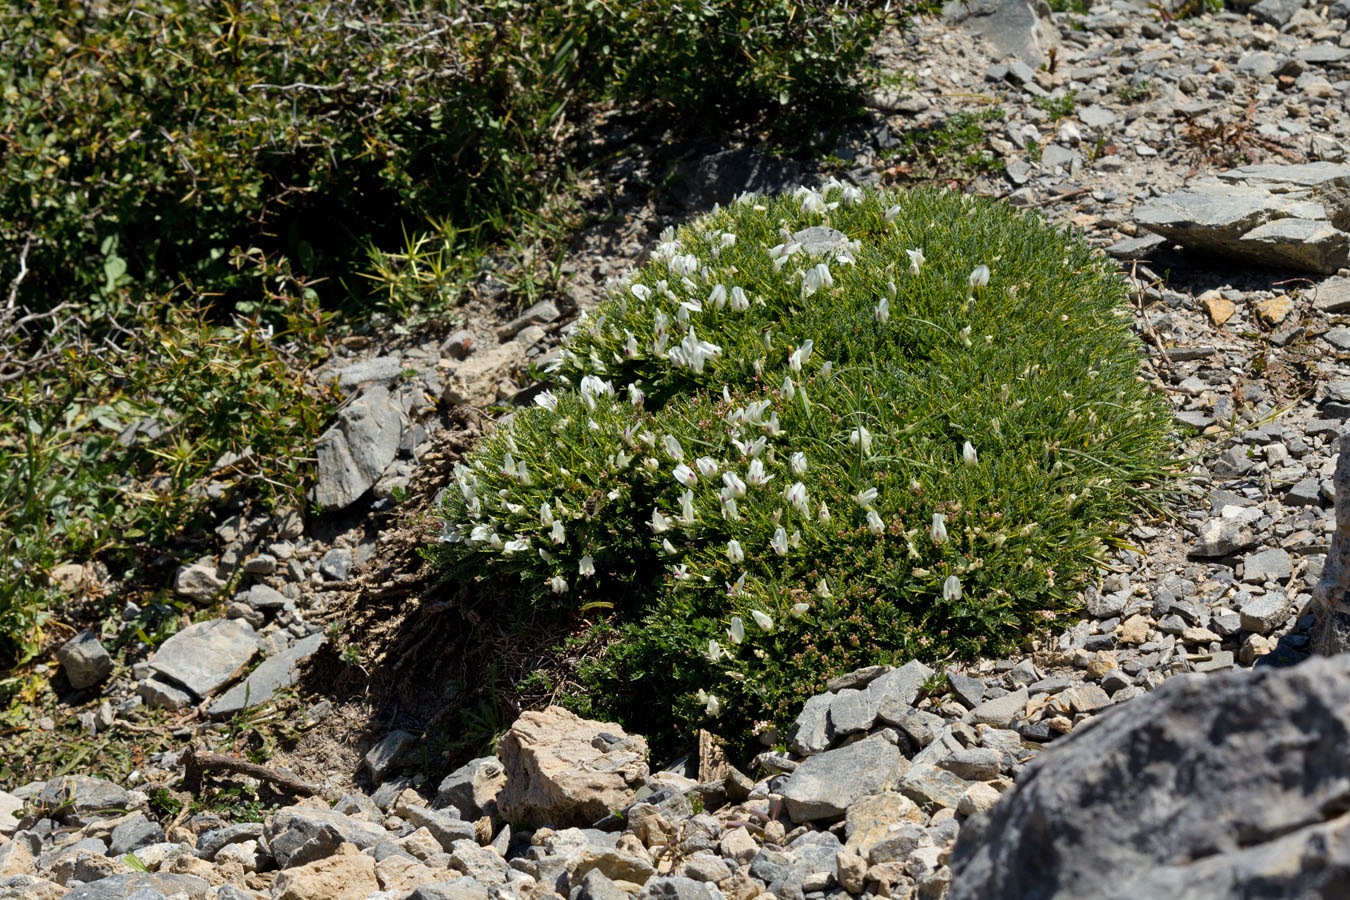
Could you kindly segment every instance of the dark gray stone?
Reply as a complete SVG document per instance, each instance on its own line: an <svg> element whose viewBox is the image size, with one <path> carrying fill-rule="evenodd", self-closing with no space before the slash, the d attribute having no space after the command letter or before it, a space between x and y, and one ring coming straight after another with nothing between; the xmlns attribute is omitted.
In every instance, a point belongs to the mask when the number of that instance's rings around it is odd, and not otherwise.
<svg viewBox="0 0 1350 900"><path fill-rule="evenodd" d="M922 749L932 743L941 731L945 723L940 717L928 712L905 706L880 716L881 720L901 731L917 749Z"/></svg>
<svg viewBox="0 0 1350 900"><path fill-rule="evenodd" d="M242 619L215 619L190 625L173 635L161 645L149 661L152 670L169 681L183 686L198 697L206 697L231 680L249 663L259 648L260 640L252 626Z"/></svg>
<svg viewBox="0 0 1350 900"><path fill-rule="evenodd" d="M194 698L190 693L164 681L151 677L138 682L136 686L136 694L149 708L175 709L181 709L192 705Z"/></svg>
<svg viewBox="0 0 1350 900"><path fill-rule="evenodd" d="M685 877L667 875L649 879L637 896L642 900L723 900L720 892L713 886Z"/></svg>
<svg viewBox="0 0 1350 900"><path fill-rule="evenodd" d="M102 818L111 818L145 805L144 794L130 792L107 780L81 775L59 776L47 782L32 802L35 807L47 811L47 816L67 824L85 825Z"/></svg>
<svg viewBox="0 0 1350 900"><path fill-rule="evenodd" d="M340 370L337 376L338 386L343 390L349 392L362 385L373 382L387 383L398 377L404 370L399 358L395 356L383 356L351 364Z"/></svg>
<svg viewBox="0 0 1350 900"><path fill-rule="evenodd" d="M880 736L873 736L841 748L808 758L788 777L780 792L784 799L789 817L796 823L842 817L851 803L861 797L890 790L909 765L896 746Z"/></svg>
<svg viewBox="0 0 1350 900"><path fill-rule="evenodd" d="M263 823L243 822L204 832L198 837L195 852L197 857L207 860L213 860L217 852L227 845L262 838L264 831Z"/></svg>
<svg viewBox="0 0 1350 900"><path fill-rule="evenodd" d="M334 855L342 842L353 843L359 850L373 846L386 837L386 831L378 825L331 811L297 807L287 807L279 811L264 824L263 838L280 868L296 866Z"/></svg>
<svg viewBox="0 0 1350 900"><path fill-rule="evenodd" d="M91 631L87 630L81 632L64 644L56 653L57 659L72 687L78 689L90 687L102 681L111 674L114 666L112 658Z"/></svg>
<svg viewBox="0 0 1350 900"><path fill-rule="evenodd" d="M319 572L327 581L346 581L353 563L353 556L350 549L338 547L330 548L324 555L319 562Z"/></svg>
<svg viewBox="0 0 1350 900"><path fill-rule="evenodd" d="M1262 551L1245 557L1243 561L1244 569L1243 580L1246 582L1260 584L1270 581L1286 582L1290 576L1292 569L1292 561L1288 551L1277 548Z"/></svg>
<svg viewBox="0 0 1350 900"><path fill-rule="evenodd" d="M813 696L807 700L789 732L788 737L790 750L798 755L807 756L823 752L829 747L828 730L828 714L833 698L831 694L821 694Z"/></svg>
<svg viewBox="0 0 1350 900"><path fill-rule="evenodd" d="M1192 555L1200 557L1222 557L1253 547L1256 542L1252 531L1235 519L1214 518L1206 521L1200 526L1196 541L1191 551Z"/></svg>
<svg viewBox="0 0 1350 900"><path fill-rule="evenodd" d="M973 708L979 705L984 698L986 686L982 680L957 673L950 672L946 674L948 684L954 697L968 708Z"/></svg>
<svg viewBox="0 0 1350 900"><path fill-rule="evenodd" d="M764 154L750 147L701 155L676 169L670 188L675 202L687 209L709 208L715 203L728 204L744 191L766 194L784 193L799 182L803 172L802 166L794 161Z"/></svg>
<svg viewBox="0 0 1350 900"><path fill-rule="evenodd" d="M1239 609L1241 625L1243 630L1265 635L1282 625L1288 617L1290 610L1290 600L1280 591L1273 591L1252 598Z"/></svg>
<svg viewBox="0 0 1350 900"><path fill-rule="evenodd" d="M868 690L844 689L833 694L828 713L828 731L830 739L834 741L853 733L870 730L876 717L875 697Z"/></svg>
<svg viewBox="0 0 1350 900"><path fill-rule="evenodd" d="M472 819L485 815L498 816L497 798L506 782L505 769L496 757L485 757L473 760L446 776L439 785L434 806L440 808L451 806L458 810L462 816Z"/></svg>
<svg viewBox="0 0 1350 900"><path fill-rule="evenodd" d="M254 669L243 681L229 689L208 707L208 714L217 718L227 718L239 712L270 700L277 691L295 684L299 677L301 664L321 648L326 641L325 634L316 633L301 640L280 653L268 658Z"/></svg>
<svg viewBox="0 0 1350 900"><path fill-rule="evenodd" d="M955 809L961 797L969 787L970 783L953 772L933 766L920 766L916 765L907 772L900 782L898 788L899 792L913 801L926 811L932 812L939 808Z"/></svg>
<svg viewBox="0 0 1350 900"><path fill-rule="evenodd" d="M490 900L488 890L467 877L455 880L418 886L403 900Z"/></svg>
<svg viewBox="0 0 1350 900"><path fill-rule="evenodd" d="M1214 900L1338 896L1350 879L1350 817L1345 814L1345 785L1350 782L1350 760L1343 737L1350 731L1350 656L1311 659L1292 667L1173 677L1152 693L1112 707L1043 752L1023 770L1016 783L993 809L964 823L952 858L952 900L1032 896L1054 900L1087 897L1117 898L1158 897Z"/></svg>
<svg viewBox="0 0 1350 900"><path fill-rule="evenodd" d="M598 869L590 869L569 892L569 900L630 900L629 895L615 884L615 882Z"/></svg>
<svg viewBox="0 0 1350 900"><path fill-rule="evenodd" d="M1248 10L1249 14L1259 22L1269 24L1277 28L1281 28L1289 22L1297 11L1303 8L1306 0L1261 0Z"/></svg>
<svg viewBox="0 0 1350 900"><path fill-rule="evenodd" d="M997 750L981 747L968 747L949 752L938 761L939 766L966 780L977 781L988 781L998 776L1001 765L1001 756Z"/></svg>
<svg viewBox="0 0 1350 900"><path fill-rule="evenodd" d="M1030 694L1026 686L1005 695L987 700L968 712L962 719L968 724L988 724L1005 729L1024 710Z"/></svg>
<svg viewBox="0 0 1350 900"><path fill-rule="evenodd" d="M418 739L416 735L402 730L397 730L388 734L374 745L364 756L364 764L374 783L380 783L399 762L405 753Z"/></svg>
<svg viewBox="0 0 1350 900"><path fill-rule="evenodd" d="M164 837L164 830L158 823L150 820L142 814L137 815L115 827L110 834L108 849L110 855L119 857L153 843L161 842Z"/></svg>
<svg viewBox="0 0 1350 900"><path fill-rule="evenodd" d="M64 900L147 900L174 897L184 900L203 900L209 888L208 882L195 876L176 874L154 873L132 873L106 877L94 882L77 885L65 896Z"/></svg>
<svg viewBox="0 0 1350 900"><path fill-rule="evenodd" d="M879 677L870 684L867 689L873 696L877 715L887 722L899 717L903 708L911 707L918 697L923 685L933 674L933 670L915 659L906 664Z"/></svg>
<svg viewBox="0 0 1350 900"><path fill-rule="evenodd" d="M445 812L431 810L419 807L407 807L406 818L414 827L426 827L448 853L453 849L455 841L475 838L475 829L473 823L462 820L455 816Z"/></svg>

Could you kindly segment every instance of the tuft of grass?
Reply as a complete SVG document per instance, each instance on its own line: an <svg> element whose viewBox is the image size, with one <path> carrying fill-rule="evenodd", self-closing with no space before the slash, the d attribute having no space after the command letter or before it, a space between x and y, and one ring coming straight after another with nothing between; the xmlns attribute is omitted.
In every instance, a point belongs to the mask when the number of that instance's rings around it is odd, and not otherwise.
<svg viewBox="0 0 1350 900"><path fill-rule="evenodd" d="M867 192L833 182L778 198L747 197L683 229L663 234L646 268L612 287L610 297L573 331L556 378L559 389L516 413L483 443L441 498L445 530L433 551L454 577L517 581L521 603L593 623L603 649L578 663L573 706L622 721L660 739L700 725L741 741L770 722L782 726L826 677L861 665L920 657L930 661L1007 651L1073 605L1122 521L1168 489L1168 406L1138 378L1140 347L1129 326L1124 283L1110 261L1036 215L948 191ZM813 251L812 237L834 241Z"/></svg>
<svg viewBox="0 0 1350 900"><path fill-rule="evenodd" d="M998 106L975 111L958 111L943 121L906 132L900 136L900 146L888 152L887 157L898 164L890 171L909 180L968 181L980 175L999 171L1000 165L997 156L984 145L991 124L1002 121L1006 113Z"/></svg>
<svg viewBox="0 0 1350 900"><path fill-rule="evenodd" d="M1035 98L1032 103L1050 116L1051 122L1056 122L1060 119L1072 116L1076 110L1077 100L1077 90L1072 90L1059 97L1049 97Z"/></svg>

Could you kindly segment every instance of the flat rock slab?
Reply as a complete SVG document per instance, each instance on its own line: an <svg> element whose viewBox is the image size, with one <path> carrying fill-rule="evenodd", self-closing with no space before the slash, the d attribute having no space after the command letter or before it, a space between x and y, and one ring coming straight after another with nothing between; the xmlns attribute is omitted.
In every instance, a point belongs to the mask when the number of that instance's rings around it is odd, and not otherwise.
<svg viewBox="0 0 1350 900"><path fill-rule="evenodd" d="M907 769L908 764L896 746L880 736L873 736L841 748L810 757L798 766L781 789L789 816L796 823L842 817L852 803L863 797L890 790Z"/></svg>
<svg viewBox="0 0 1350 900"><path fill-rule="evenodd" d="M70 824L87 824L98 819L118 816L127 811L144 805L146 795L128 791L109 781L91 776L74 775L58 777L46 783L33 801L34 807L49 811L49 817Z"/></svg>
<svg viewBox="0 0 1350 900"><path fill-rule="evenodd" d="M260 641L252 626L242 619L218 619L191 625L170 637L149 660L154 672L185 687L198 697L205 697L235 678L258 650Z"/></svg>
<svg viewBox="0 0 1350 900"><path fill-rule="evenodd" d="M1039 15L1039 5L1028 0L969 0L969 2L949 2L943 8L943 17L982 37L1005 55L1015 56L1023 64L1038 68L1046 63L1048 52L1058 44L1058 30L1052 20Z"/></svg>
<svg viewBox="0 0 1350 900"><path fill-rule="evenodd" d="M1152 693L1115 706L1051 746L1028 765L998 805L963 824L952 858L951 900L1034 896L1051 900L1142 897L1205 898L1339 896L1350 881L1350 817L1344 813L1345 784L1350 783L1350 756L1336 736L1350 731L1350 655L1314 657L1293 667L1173 677Z"/></svg>
<svg viewBox="0 0 1350 900"><path fill-rule="evenodd" d="M389 836L382 826L330 810L299 807L285 807L264 823L263 835L281 869L301 865L334 855L342 843L350 843L361 849L373 846Z"/></svg>
<svg viewBox="0 0 1350 900"><path fill-rule="evenodd" d="M395 457L404 431L408 424L408 403L402 394L395 398L384 384L371 385L338 413L337 422L321 435L316 445L317 465L317 483L314 489L315 502L328 509L345 508L366 492L378 479Z"/></svg>
<svg viewBox="0 0 1350 900"><path fill-rule="evenodd" d="M299 676L299 666L322 647L326 640L324 634L314 634L301 640L284 651L265 660L240 683L231 688L209 707L208 712L212 717L222 718L232 716L243 710L270 700L277 691L295 684Z"/></svg>
<svg viewBox="0 0 1350 900"><path fill-rule="evenodd" d="M1298 165L1253 165L1219 173L1216 179L1199 181L1178 192L1148 201L1135 210L1135 220L1146 229L1191 249L1274 266L1329 274L1350 263L1350 236L1344 229L1350 226L1350 167L1323 161Z"/></svg>

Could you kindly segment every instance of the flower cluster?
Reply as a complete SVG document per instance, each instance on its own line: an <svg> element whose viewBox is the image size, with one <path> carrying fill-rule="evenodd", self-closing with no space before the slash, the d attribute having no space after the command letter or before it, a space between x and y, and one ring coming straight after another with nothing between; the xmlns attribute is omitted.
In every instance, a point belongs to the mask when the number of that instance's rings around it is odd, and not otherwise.
<svg viewBox="0 0 1350 900"><path fill-rule="evenodd" d="M1136 381L1132 338L1102 298L1119 297L1109 271L1084 248L1071 244L1080 290L1062 265L1064 238L1035 220L952 195L879 193L833 182L777 198L746 196L679 231L664 231L644 268L609 284L607 300L578 320L553 375L556 385L497 429L455 474L441 502L443 555L462 571L515 573L533 601L637 613L670 626L630 632L628 646L700 661L693 671L667 664L684 717L763 715L771 685L812 679L816 672L784 670L785 660L825 638L856 654L847 629L872 621L871 640L893 647L931 646L966 652L1039 615L1090 563L1133 484L1127 447L1156 448L1164 419Z"/></svg>

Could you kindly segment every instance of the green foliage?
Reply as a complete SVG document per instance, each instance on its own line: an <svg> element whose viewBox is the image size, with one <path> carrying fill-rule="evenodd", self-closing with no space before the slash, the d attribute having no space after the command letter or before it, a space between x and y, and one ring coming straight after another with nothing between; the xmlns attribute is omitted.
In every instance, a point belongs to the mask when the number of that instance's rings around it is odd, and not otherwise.
<svg viewBox="0 0 1350 900"><path fill-rule="evenodd" d="M1048 114L1053 123L1062 118L1072 116L1076 108L1077 91L1072 90L1059 97L1040 97L1033 100L1035 106Z"/></svg>
<svg viewBox="0 0 1350 900"><path fill-rule="evenodd" d="M25 660L41 646L43 620L56 595L47 576L58 564L102 559L117 577L138 571L147 561L147 548L166 548L212 506L212 499L242 489L275 504L299 504L311 463L293 452L319 430L331 405L327 397L304 389L294 370L305 368L321 349L313 339L324 318L299 297L288 328L275 331L241 319L231 326L213 325L204 315L175 310L172 298L162 298L160 318L141 318L139 331L122 335L121 345L71 344L55 352L50 367L39 376L0 384L0 555L14 568L0 583L0 659ZM125 631L152 643L150 620L137 621Z"/></svg>
<svg viewBox="0 0 1350 900"><path fill-rule="evenodd" d="M1155 95L1155 90L1151 80L1145 79L1136 84L1124 84L1117 89L1117 95L1121 101L1130 104L1135 104L1152 99Z"/></svg>
<svg viewBox="0 0 1350 900"><path fill-rule="evenodd" d="M888 154L905 161L907 175L918 179L967 181L979 175L997 171L1000 165L997 156L984 146L988 127L1004 119L1004 111L997 106L971 112L958 110L946 119L925 127L911 130L901 135L901 145Z"/></svg>
<svg viewBox="0 0 1350 900"><path fill-rule="evenodd" d="M436 550L452 575L518 581L523 602L575 616L608 609L606 649L580 663L581 705L657 736L697 723L740 738L769 722L782 725L827 676L867 664L1006 651L1072 604L1121 519L1165 489L1167 405L1138 378L1139 346L1128 326L1124 284L1109 262L1072 235L1008 207L948 192L873 193L835 184L774 199L748 197L682 230L663 234L649 265L622 284L568 339L559 385L486 439L442 498L445 531ZM813 253L799 230L823 224L842 232L847 241Z"/></svg>

